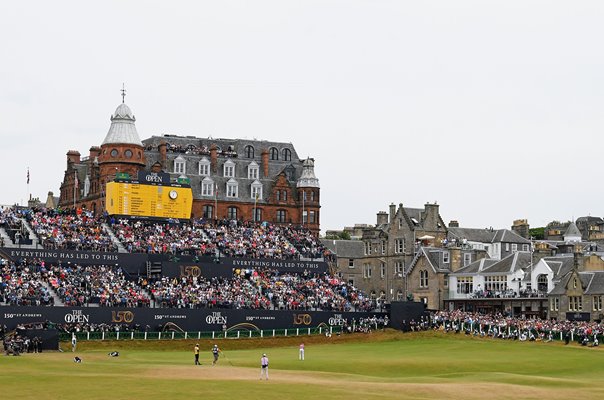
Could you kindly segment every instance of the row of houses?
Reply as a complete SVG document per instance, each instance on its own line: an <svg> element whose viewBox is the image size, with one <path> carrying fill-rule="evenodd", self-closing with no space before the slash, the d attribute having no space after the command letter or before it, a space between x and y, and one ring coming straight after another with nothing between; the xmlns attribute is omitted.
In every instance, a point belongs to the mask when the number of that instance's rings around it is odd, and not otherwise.
<svg viewBox="0 0 604 400"><path fill-rule="evenodd" d="M533 240L527 239L528 223L524 220L515 221L512 229L478 229L461 227L453 220L446 226L439 213L439 205L427 203L422 209L391 205L389 213L378 212L376 225L358 225L344 230L351 240L325 239L324 244L337 255L337 271L343 279L387 303L397 300L412 299L424 302L429 309L462 309L467 311L496 312L517 316L580 320L601 320L604 291L604 253L596 242L586 241L575 223L569 223L558 239Z"/></svg>

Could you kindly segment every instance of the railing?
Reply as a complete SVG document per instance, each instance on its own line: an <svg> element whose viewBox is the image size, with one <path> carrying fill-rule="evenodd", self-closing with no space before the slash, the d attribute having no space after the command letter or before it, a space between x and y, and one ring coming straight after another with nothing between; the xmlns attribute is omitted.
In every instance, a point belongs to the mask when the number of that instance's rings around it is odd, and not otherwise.
<svg viewBox="0 0 604 400"><path fill-rule="evenodd" d="M238 339L255 338L278 337L341 333L342 331L342 326L321 326L312 328L299 328L260 330L256 331L250 330L212 331L176 332L178 331L160 332L146 332L134 331L80 332L76 333L76 337L78 341L100 340L183 340L190 339L194 340L211 339ZM69 341L72 337L72 333L60 333L59 337L61 341Z"/></svg>

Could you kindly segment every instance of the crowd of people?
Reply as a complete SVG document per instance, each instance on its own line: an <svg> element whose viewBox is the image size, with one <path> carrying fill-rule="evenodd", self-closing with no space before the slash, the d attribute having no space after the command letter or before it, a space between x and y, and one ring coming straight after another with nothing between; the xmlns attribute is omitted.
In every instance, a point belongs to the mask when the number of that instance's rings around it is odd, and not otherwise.
<svg viewBox="0 0 604 400"><path fill-rule="evenodd" d="M525 341L545 341L562 340L567 344L573 340L585 345L599 346L598 337L604 334L604 322L585 321L551 320L536 318L522 318L507 316L500 313L485 314L456 310L452 311L438 311L414 324L412 330L424 330L431 329L458 333L462 332L468 335Z"/></svg>
<svg viewBox="0 0 604 400"><path fill-rule="evenodd" d="M283 227L266 223L243 222L235 220L230 220L225 219L216 221L204 221L203 228L211 242L215 244L220 253L227 257L269 258L282 259L294 259L299 258L298 250L290 242Z"/></svg>
<svg viewBox="0 0 604 400"><path fill-rule="evenodd" d="M312 232L304 227L287 224L277 224L226 219L213 220L203 219L193 219L189 221L164 221L134 220L107 216L97 217L85 209L69 210L38 208L25 208L19 209L11 207L0 210L0 227L10 228L21 224L22 217L27 222L45 249L57 249L104 252L117 252L121 245L128 253L156 253L181 255L228 257L238 258L307 259L319 259L333 261L334 257ZM107 221L107 232L102 224Z"/></svg>
<svg viewBox="0 0 604 400"><path fill-rule="evenodd" d="M86 251L109 252L116 252L118 248L111 238L103 229L102 222L99 218L95 218L90 211L79 209L75 212L71 210L37 209L33 209L25 214L27 221L40 240L44 248L49 249L57 249Z"/></svg>
<svg viewBox="0 0 604 400"><path fill-rule="evenodd" d="M272 269L237 269L231 278L215 277L210 279L202 278L184 277L179 279L164 277L153 282L149 282L141 283L151 294L156 306L163 307L190 308L224 308L247 309L294 310L350 311L369 311L376 308L376 303L357 289L337 278L329 275L282 273Z"/></svg>
<svg viewBox="0 0 604 400"><path fill-rule="evenodd" d="M0 302L7 305L30 306L34 306L45 305L49 306L54 305L54 300L47 286L44 285L44 274L46 271L37 263L23 265L10 262L7 260L0 260Z"/></svg>
<svg viewBox="0 0 604 400"><path fill-rule="evenodd" d="M119 266L106 265L83 266L69 263L65 265L50 265L47 280L66 306L83 306L91 303L109 307L140 307L149 305L150 299L135 282L127 279Z"/></svg>
<svg viewBox="0 0 604 400"><path fill-rule="evenodd" d="M209 240L203 231L200 225L196 223L179 223L140 221L122 219L116 220L111 218L110 225L116 237L122 244L129 253L162 253L179 254L202 255L210 255L214 254L216 245Z"/></svg>

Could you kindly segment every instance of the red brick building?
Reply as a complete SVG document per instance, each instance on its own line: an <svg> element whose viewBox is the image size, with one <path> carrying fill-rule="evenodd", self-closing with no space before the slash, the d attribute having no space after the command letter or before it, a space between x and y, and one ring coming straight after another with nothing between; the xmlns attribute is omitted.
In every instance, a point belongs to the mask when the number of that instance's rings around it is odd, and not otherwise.
<svg viewBox="0 0 604 400"><path fill-rule="evenodd" d="M101 145L91 147L88 156L82 157L78 151L73 150L67 151L67 166L60 192L59 206L63 208L84 207L101 215L105 210L105 184L115 179L117 173L126 173L135 177L140 170L162 171L168 173L173 181L183 177L189 179L193 194L192 218L225 218L299 225L303 224L318 234L320 227L320 184L314 173L314 162L312 158L300 159L291 143L286 143L238 139L219 139L172 135L154 136L141 141L136 128L134 115L128 106L122 102L112 116L110 128Z"/></svg>

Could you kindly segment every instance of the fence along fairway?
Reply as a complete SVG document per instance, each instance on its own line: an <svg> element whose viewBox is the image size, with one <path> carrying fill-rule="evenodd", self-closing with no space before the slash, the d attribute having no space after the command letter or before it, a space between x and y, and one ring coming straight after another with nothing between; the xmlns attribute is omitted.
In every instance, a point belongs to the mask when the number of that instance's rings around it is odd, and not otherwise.
<svg viewBox="0 0 604 400"><path fill-rule="evenodd" d="M297 360L297 344L264 342L267 346L239 349L229 348L229 341L220 342L234 366L221 359L216 367L207 366L211 359L210 347L202 348L201 367L194 366L192 346L187 350L130 350L125 342L112 343L119 346L120 358L107 357L108 348L76 352L83 360L82 364L73 364L71 352L30 354L19 357L1 357L3 398L60 398L67 399L146 398L189 398L193 395L221 398L304 399L315 396L322 399L364 396L368 398L455 398L482 399L488 394L497 398L521 398L559 399L573 397L585 399L602 398L604 386L600 378L604 370L601 350L557 343L523 343L428 332L409 334L387 332L357 335L359 342L350 341L355 337L340 341L307 344L305 362ZM262 352L267 352L271 361L270 382L259 382L259 360ZM172 346L176 342L166 341L161 345Z"/></svg>

